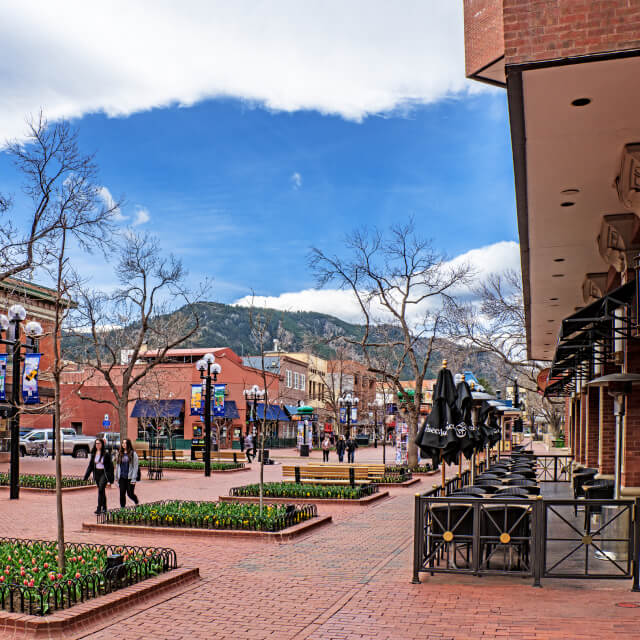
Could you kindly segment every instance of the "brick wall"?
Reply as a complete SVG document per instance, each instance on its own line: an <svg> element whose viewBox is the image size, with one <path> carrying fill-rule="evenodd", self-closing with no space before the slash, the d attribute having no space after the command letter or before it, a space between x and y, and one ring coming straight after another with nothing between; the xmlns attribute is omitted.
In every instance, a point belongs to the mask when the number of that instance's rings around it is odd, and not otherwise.
<svg viewBox="0 0 640 640"><path fill-rule="evenodd" d="M495 60L504 53L504 43L502 9L502 0L464 0L465 61L467 77L471 75Z"/></svg>
<svg viewBox="0 0 640 640"><path fill-rule="evenodd" d="M599 416L600 394L600 389L595 387L590 387L587 394L586 429L585 463L587 467L595 467L598 465L599 450L598 442L599 438Z"/></svg>
<svg viewBox="0 0 640 640"><path fill-rule="evenodd" d="M508 64L547 60L597 53L640 48L640 0L504 0L503 7L505 60ZM491 10L495 4L489 0L484 3L469 3L479 5L483 4Z"/></svg>
<svg viewBox="0 0 640 640"><path fill-rule="evenodd" d="M598 466L601 474L614 475L615 455L615 418L613 412L613 399L609 394L606 389L602 388L600 390L600 423L601 421L600 436L599 461Z"/></svg>

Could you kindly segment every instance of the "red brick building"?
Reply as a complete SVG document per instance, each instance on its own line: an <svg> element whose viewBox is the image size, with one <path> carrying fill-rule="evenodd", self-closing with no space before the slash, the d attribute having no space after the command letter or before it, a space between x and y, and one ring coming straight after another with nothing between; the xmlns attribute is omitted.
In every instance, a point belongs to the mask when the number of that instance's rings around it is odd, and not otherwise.
<svg viewBox="0 0 640 640"><path fill-rule="evenodd" d="M637 82L640 72L640 1L630 0L464 0L466 64L468 77L506 88L509 107L526 318L528 354L532 359L553 361L547 395L567 398L566 432L578 463L599 468L602 477L614 477L616 455L619 451L622 495L640 495L640 387L627 398L621 441L616 445L612 399L605 388L587 384L596 377L610 373L640 373L635 259L640 251L640 145L640 90Z"/></svg>
<svg viewBox="0 0 640 640"><path fill-rule="evenodd" d="M238 439L241 431L246 432L247 406L243 391L255 385L265 387L262 371L244 365L241 358L229 348L198 348L194 349L175 349L167 352L167 362L159 365L138 384L130 396L128 415L128 433L131 438L143 437L143 433L153 422L154 412L163 413L166 407L171 406L172 432L179 445L185 447L193 437L200 437L203 432L203 423L200 415L191 415L192 386L201 384L200 375L194 364L207 352L213 353L222 368L217 383L226 385L225 402L230 417L218 420L223 446L231 446L233 441ZM117 418L111 405L81 399L77 393L82 384L81 394L97 400L112 399L113 395L101 375L81 369L64 373L63 402L63 419L65 426L72 426L86 434L95 434L104 430L102 424L105 412L109 414L113 430L118 431ZM279 376L266 371L268 394L275 399L279 393ZM140 355L141 359L153 356L152 352Z"/></svg>

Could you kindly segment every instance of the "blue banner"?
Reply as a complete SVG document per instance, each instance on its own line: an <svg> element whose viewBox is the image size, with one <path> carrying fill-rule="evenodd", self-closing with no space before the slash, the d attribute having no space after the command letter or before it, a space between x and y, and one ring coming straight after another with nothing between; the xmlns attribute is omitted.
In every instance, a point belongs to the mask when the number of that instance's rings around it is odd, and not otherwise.
<svg viewBox="0 0 640 640"><path fill-rule="evenodd" d="M190 412L190 415L202 415L203 413L202 407L204 401L203 384L192 384L191 387Z"/></svg>
<svg viewBox="0 0 640 640"><path fill-rule="evenodd" d="M5 386L6 378L7 360L8 358L7 354L0 354L0 402L6 402L6 390Z"/></svg>
<svg viewBox="0 0 640 640"><path fill-rule="evenodd" d="M24 404L35 404L39 403L38 376L41 354L35 353L33 354L26 354L24 360L24 365L22 381L22 396Z"/></svg>
<svg viewBox="0 0 640 640"><path fill-rule="evenodd" d="M212 414L216 417L225 417L225 406L224 402L226 385L224 384L215 384L213 391Z"/></svg>
<svg viewBox="0 0 640 640"><path fill-rule="evenodd" d="M347 422L347 412L346 407L340 407L339 410L339 415L340 423L342 424L346 424Z"/></svg>

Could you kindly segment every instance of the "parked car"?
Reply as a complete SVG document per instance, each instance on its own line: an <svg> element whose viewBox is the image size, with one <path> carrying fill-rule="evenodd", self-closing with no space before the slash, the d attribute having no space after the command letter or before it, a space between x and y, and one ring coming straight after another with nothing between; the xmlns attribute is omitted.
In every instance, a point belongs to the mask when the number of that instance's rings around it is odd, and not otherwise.
<svg viewBox="0 0 640 640"><path fill-rule="evenodd" d="M120 434L111 432L101 432L95 435L95 439L100 438L104 439L106 446L107 450L112 452L118 450L120 446Z"/></svg>
<svg viewBox="0 0 640 640"><path fill-rule="evenodd" d="M95 438L86 436L78 436L73 428L61 428L62 448L62 454L84 458L88 457ZM52 454L54 441L52 429L38 429L32 431L20 439L20 454L23 456L36 454L40 447L44 445L48 453Z"/></svg>

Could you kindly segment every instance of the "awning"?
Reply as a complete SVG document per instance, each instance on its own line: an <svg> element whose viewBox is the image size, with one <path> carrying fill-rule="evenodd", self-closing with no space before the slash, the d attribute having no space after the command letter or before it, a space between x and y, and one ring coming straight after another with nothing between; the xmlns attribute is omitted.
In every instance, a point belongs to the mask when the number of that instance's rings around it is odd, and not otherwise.
<svg viewBox="0 0 640 640"><path fill-rule="evenodd" d="M289 416L290 417L297 414L297 410L298 408L297 406L289 405L283 405L283 407L286 412Z"/></svg>
<svg viewBox="0 0 640 640"><path fill-rule="evenodd" d="M616 289L564 319L549 376L549 384L545 390L545 396L560 396L569 394L573 386L573 374L586 362L590 367L596 355L594 352L596 343L600 343L601 347L597 356L601 361L606 361L613 351L613 342L615 338L627 338L629 333L629 326L615 330L614 325L614 311L620 307L632 303L636 282L630 282Z"/></svg>
<svg viewBox="0 0 640 640"><path fill-rule="evenodd" d="M178 417L184 410L184 399L156 400L138 399L130 415L135 418L148 418L171 417Z"/></svg>
<svg viewBox="0 0 640 640"><path fill-rule="evenodd" d="M237 409L236 402L232 400L225 400L224 406L225 410L225 415L223 416L227 419L235 419L239 418L239 414Z"/></svg>
<svg viewBox="0 0 640 640"><path fill-rule="evenodd" d="M265 416L265 403L258 403L256 407L257 420L278 421L282 421L284 422L291 421L281 406L277 405L268 405L266 408L266 419ZM252 410L250 413L250 419L253 420Z"/></svg>

